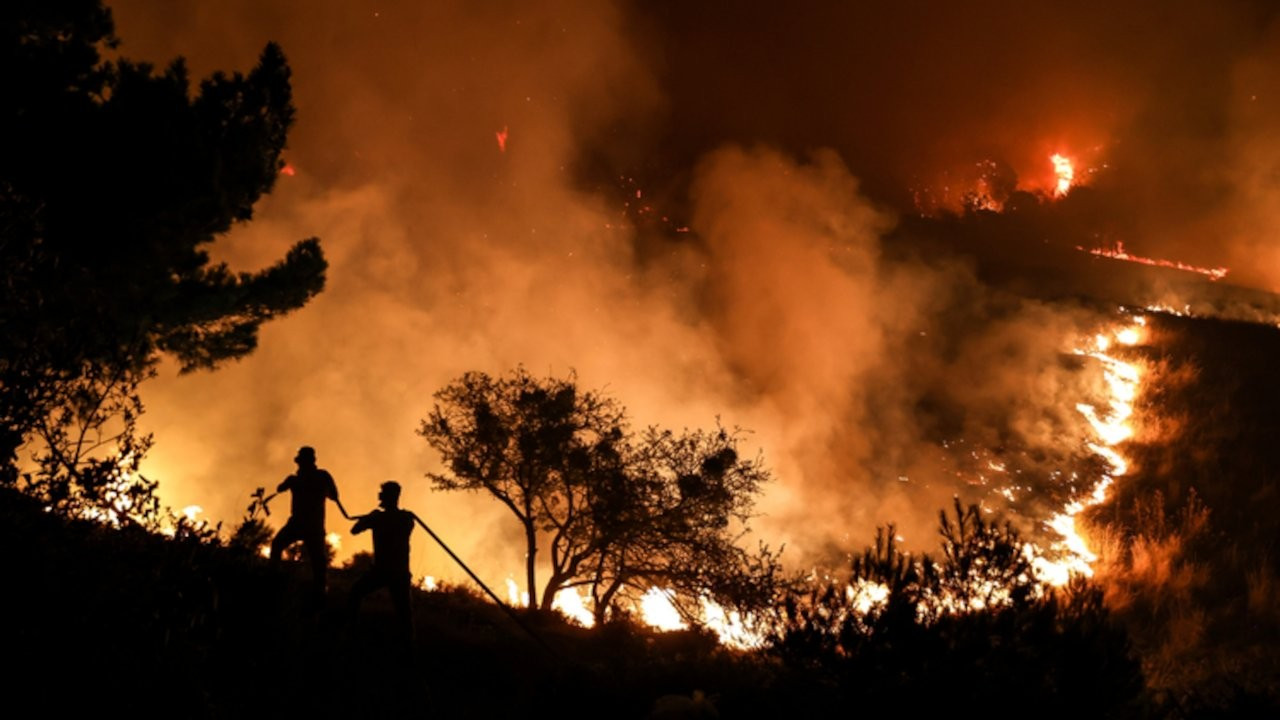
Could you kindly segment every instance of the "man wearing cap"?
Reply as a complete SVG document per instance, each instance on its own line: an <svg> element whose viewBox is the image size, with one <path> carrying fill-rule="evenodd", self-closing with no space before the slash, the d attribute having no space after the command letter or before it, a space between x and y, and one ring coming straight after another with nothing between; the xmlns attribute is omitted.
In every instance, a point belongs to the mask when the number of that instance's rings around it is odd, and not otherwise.
<svg viewBox="0 0 1280 720"><path fill-rule="evenodd" d="M299 450L294 460L298 468L297 472L285 479L278 487L278 492L289 490L291 494L291 516L272 541L270 551L270 559L273 564L278 562L285 548L298 541L302 542L312 568L313 590L317 598L322 598L325 590L328 561L325 539L325 504L327 499L332 499L338 506L344 517L349 517L339 498L335 482L328 472L317 467L314 448L303 446Z"/></svg>

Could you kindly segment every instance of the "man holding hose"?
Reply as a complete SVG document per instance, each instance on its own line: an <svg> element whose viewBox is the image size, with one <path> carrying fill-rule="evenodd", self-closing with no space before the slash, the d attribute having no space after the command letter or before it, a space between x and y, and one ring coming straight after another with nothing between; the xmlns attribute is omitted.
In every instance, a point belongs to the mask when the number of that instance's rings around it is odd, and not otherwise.
<svg viewBox="0 0 1280 720"><path fill-rule="evenodd" d="M271 542L270 559L273 564L278 563L284 550L295 542L302 541L312 569L313 595L318 602L324 598L328 560L325 538L325 512L327 500L334 500L344 517L349 517L339 498L335 482L328 471L317 468L315 450L307 445L299 449L294 460L298 467L297 472L286 478L277 488L278 492L291 491L291 517Z"/></svg>
<svg viewBox="0 0 1280 720"><path fill-rule="evenodd" d="M383 586L389 591L400 626L406 639L411 637L412 623L410 611L410 596L411 574L409 566L410 536L416 523L421 523L415 514L399 507L401 486L392 480L382 484L378 496L380 507L365 515L356 517L356 522L352 529L352 534L359 534L367 530L373 530L374 566L353 585L349 600L349 612L354 617L364 597Z"/></svg>

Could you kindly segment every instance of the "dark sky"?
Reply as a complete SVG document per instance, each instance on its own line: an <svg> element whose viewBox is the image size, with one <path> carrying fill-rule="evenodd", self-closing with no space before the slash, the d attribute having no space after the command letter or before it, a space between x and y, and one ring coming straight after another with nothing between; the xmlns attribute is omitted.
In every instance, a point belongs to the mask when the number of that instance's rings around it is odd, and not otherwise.
<svg viewBox="0 0 1280 720"><path fill-rule="evenodd" d="M958 182L979 161L990 159L1011 167L1026 187L1043 189L1053 180L1048 155L1061 151L1102 172L1091 178L1134 217L1130 247L1190 256L1189 261L1225 265L1254 250L1249 234L1270 222L1237 218L1240 196L1258 191L1251 168L1260 151L1273 164L1267 128L1279 103L1275 69L1277 34L1274 2L982 3L642 3L635 10L645 51L662 87L662 121L647 142L618 150L625 164L685 165L699 154L726 142L763 143L801 154L824 146L843 156L869 197L903 211L910 207L912 190ZM1236 243L1249 246L1239 254L1224 246Z"/></svg>

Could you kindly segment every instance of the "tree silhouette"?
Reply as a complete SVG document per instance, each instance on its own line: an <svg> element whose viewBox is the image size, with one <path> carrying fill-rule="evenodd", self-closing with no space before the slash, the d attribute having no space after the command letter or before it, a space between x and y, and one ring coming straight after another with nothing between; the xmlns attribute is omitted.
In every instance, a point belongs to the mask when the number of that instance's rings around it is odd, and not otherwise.
<svg viewBox="0 0 1280 720"><path fill-rule="evenodd" d="M736 546L759 486L770 478L760 460L741 460L736 451L737 436L726 431L673 433L650 428L637 439L630 436L624 411L617 402L598 393L579 391L573 377L538 379L520 367L505 377L494 378L482 373L468 373L436 394L437 403L418 431L441 455L448 473L429 475L439 489L484 490L502 502L520 521L526 544L526 571L531 605L549 610L559 589L588 587L597 620L603 620L616 601L659 585L683 594L686 603L707 596L732 605L761 607L773 597L778 577L777 557L764 549L752 556ZM546 540L550 573L539 598L536 572L539 546Z"/></svg>
<svg viewBox="0 0 1280 720"><path fill-rule="evenodd" d="M162 519L156 491L157 483L139 474L141 462L152 442L152 435L139 436L136 425L143 408L136 389L143 375L130 369L89 366L82 376L64 381L64 401L46 415L37 418L33 437L26 446L34 453L35 469L23 474L23 490L43 502L44 506L64 515L97 519L112 525L139 525L154 531Z"/></svg>
<svg viewBox="0 0 1280 720"><path fill-rule="evenodd" d="M552 573L542 605L549 609L555 590L581 564L580 554L566 548L582 541L579 520L588 510L583 495L587 477L618 478L624 429L623 409L611 400L592 393L579 393L572 378L537 380L520 367L506 378L493 378L484 373L470 372L435 394L438 402L418 432L441 453L450 474L428 475L442 489L484 490L502 502L521 523L527 547L526 570L530 606L538 606L536 574L539 530L552 531Z"/></svg>
<svg viewBox="0 0 1280 720"><path fill-rule="evenodd" d="M738 436L724 429L675 432L650 427L643 432L628 454L624 472L607 485L589 519L596 541L588 574L566 585L589 585L597 621L603 620L606 610L623 598L634 604L647 589L657 586L670 590L669 598L686 617L694 617L694 607L704 596L749 612L770 606L781 587L779 557L762 546L752 555L736 544L746 527L756 494L771 477L760 458L744 459L737 454Z"/></svg>
<svg viewBox="0 0 1280 720"><path fill-rule="evenodd" d="M0 483L14 484L19 476L18 449L37 433L46 448L59 445L66 412L79 413L85 393L108 398L146 378L162 354L176 358L184 372L213 366L253 351L261 323L301 306L323 288L326 264L316 238L298 242L274 266L255 273L237 273L209 259L208 246L237 222L250 220L255 202L274 185L293 112L289 68L279 47L270 43L248 75L214 73L193 93L181 58L157 73L151 65L101 57L117 46L110 11L96 0L50 3L22 0L0 6L0 78L7 92L0 110L0 335L7 339L0 349Z"/></svg>

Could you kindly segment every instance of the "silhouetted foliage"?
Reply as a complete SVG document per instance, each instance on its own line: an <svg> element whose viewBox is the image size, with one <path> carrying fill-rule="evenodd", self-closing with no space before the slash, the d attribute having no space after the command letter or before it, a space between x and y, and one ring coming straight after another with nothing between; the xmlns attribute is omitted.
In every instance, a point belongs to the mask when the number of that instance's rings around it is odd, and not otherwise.
<svg viewBox="0 0 1280 720"><path fill-rule="evenodd" d="M1063 589L1041 589L1034 581L1016 533L983 519L977 506L962 507L957 500L954 518L941 515L942 559L906 555L895 546L893 527L878 531L875 545L852 559L848 579L828 579L787 597L773 645L774 652L790 663L827 678L828 693L816 702L867 708L892 708L910 713L956 706L979 708L996 716L1033 712L1051 701L1052 714L1134 711L1143 686L1137 663L1129 657L1127 637L1109 619L1099 590L1080 580Z"/></svg>
<svg viewBox="0 0 1280 720"><path fill-rule="evenodd" d="M429 475L440 489L486 490L510 509L525 530L530 605L549 610L557 590L588 586L598 621L622 598L634 598L652 586L672 588L687 604L705 596L733 606L762 607L771 602L778 583L777 556L764 549L752 556L734 544L745 528L755 494L769 476L760 459L745 460L738 456L736 434L724 430L675 433L650 428L637 439L629 435L624 409L613 399L578 389L573 379L534 378L522 368L496 379L482 373L468 373L436 394L437 404L418 432L441 454L448 473ZM549 548L550 573L539 599L536 576L538 544L545 539Z"/></svg>
<svg viewBox="0 0 1280 720"><path fill-rule="evenodd" d="M623 621L588 630L568 625L550 614L537 616L536 630L553 650L535 642L496 607L463 586L412 592L415 654L399 657L392 602L380 595L371 596L359 627L353 630L335 603L315 614L301 611L303 573L273 573L264 558L214 543L66 519L27 496L0 487L0 543L24 549L6 557L6 572L18 581L14 592L0 594L0 633L10 656L22 659L7 674L6 696L15 708L37 705L63 713L100 712L104 700L126 714L196 717L255 717L267 714L343 717L431 712L446 717L500 717L538 706L556 706L561 717L643 716L689 701L723 717L857 716L884 709L905 717L938 710L975 709L987 716L1120 717L1143 714L1124 684L1134 670L1128 662L1113 662L1116 636L1092 593L1083 588L1009 612L978 611L922 622L905 613L881 621L911 632L852 639L847 654L834 654L801 645L767 654L726 650L705 630L662 633ZM864 570L869 576L895 578L907 598L920 586L917 568L885 539ZM343 598L371 556L357 556L333 573L334 598ZM1274 715L1275 705L1259 695L1242 695L1221 706L1264 717ZM1188 713L1156 705L1152 716L1186 717Z"/></svg>
<svg viewBox="0 0 1280 720"><path fill-rule="evenodd" d="M437 404L418 432L441 454L449 473L429 475L440 489L485 490L506 505L523 525L527 549L527 583L531 606L539 606L536 570L539 531L559 530L552 543L553 571L541 605L548 610L555 590L582 560L565 556L561 549L579 529L576 519L588 511L578 491L589 476L603 478L606 485L626 486L621 474L625 426L622 408L614 401L594 393L580 393L572 378L539 380L520 367L507 378L493 378L483 373L468 373L436 394Z"/></svg>
<svg viewBox="0 0 1280 720"><path fill-rule="evenodd" d="M98 519L113 524L138 524L151 530L157 529L162 518L155 482L140 475L140 462L152 443L151 435L138 435L136 424L143 408L136 387L146 373L131 372L128 368L87 367L80 377L63 382L64 401L37 419L27 446L32 453L35 467L23 473L17 487L42 501L51 510L71 516Z"/></svg>
<svg viewBox="0 0 1280 720"><path fill-rule="evenodd" d="M953 608L978 610L1026 604L1041 588L1035 580L1032 564L1025 550L1025 544L1009 524L999 525L984 519L978 505L963 507L957 498L954 504L954 521L945 511L939 513L942 559L938 566L938 594L946 600L947 609Z"/></svg>
<svg viewBox="0 0 1280 720"><path fill-rule="evenodd" d="M226 265L210 263L207 246L236 223L250 219L255 202L274 185L293 112L288 66L278 46L268 45L249 75L214 73L192 94L185 66L179 58L159 73L149 65L101 58L116 45L110 12L98 2L47 3L21 0L0 6L0 74L7 96L0 108L0 337L0 484L19 480L19 448L38 434L45 452L61 453L67 443L86 449L64 433L89 416L96 421L113 406L121 413L114 421L129 426L141 408L132 392L163 354L176 358L184 371L210 367L252 351L261 323L303 305L323 287L326 264L316 239L299 242L274 266L256 273L233 273ZM119 445L105 444L91 468L88 458L39 460L41 486L56 494L63 479L88 485L65 489L68 495L92 500L104 476L128 471L149 440L122 435Z"/></svg>
<svg viewBox="0 0 1280 720"><path fill-rule="evenodd" d="M641 717L660 695L747 686L753 662L718 652L713 638L701 633L658 634L638 627L611 625L606 632L585 631L548 616L537 630L564 654L546 652L499 610L466 588L446 587L434 592L412 591L416 655L406 660L392 651L396 643L391 602L380 594L369 597L359 628L352 631L336 602L318 614L300 612L304 573L270 573L265 559L222 546L75 520L44 511L34 499L0 487L0 539L7 547L28 546L5 561L21 592L0 593L0 630L8 654L22 660L7 674L6 696L14 708L42 706L64 714L100 710L104 701L128 715L192 717L253 717L304 712L310 717L347 717L432 712L448 717L497 717L547 701L564 705L563 717L595 716L605 706L626 717ZM335 598L344 598L368 556L334 571Z"/></svg>
<svg viewBox="0 0 1280 720"><path fill-rule="evenodd" d="M597 621L603 621L606 611L619 604L635 604L650 587L668 588L670 599L688 619L700 616L697 605L704 596L749 612L771 606L783 584L778 555L762 545L752 554L736 545L750 517L755 497L770 477L760 458L744 459L737 453L738 435L719 427L713 431L694 430L677 433L650 427L628 449L622 474L600 481L589 477L588 492L596 501L585 524L589 533L578 545L590 555L580 579L564 583L569 587L585 583L590 589Z"/></svg>
<svg viewBox="0 0 1280 720"><path fill-rule="evenodd" d="M251 495L251 503L247 506L245 515L235 528L229 541L229 546L247 554L258 555L267 547L274 533L273 529L265 522L270 513L268 501L264 487L258 487Z"/></svg>

